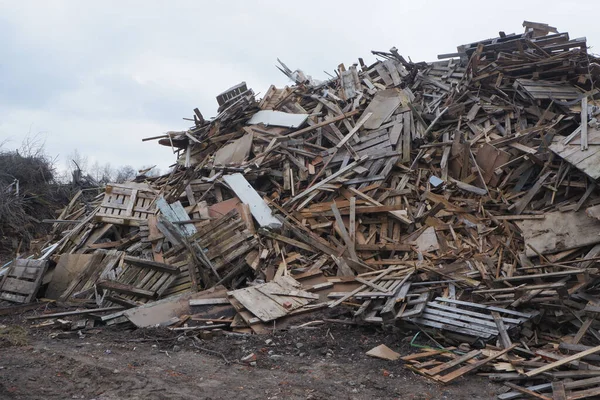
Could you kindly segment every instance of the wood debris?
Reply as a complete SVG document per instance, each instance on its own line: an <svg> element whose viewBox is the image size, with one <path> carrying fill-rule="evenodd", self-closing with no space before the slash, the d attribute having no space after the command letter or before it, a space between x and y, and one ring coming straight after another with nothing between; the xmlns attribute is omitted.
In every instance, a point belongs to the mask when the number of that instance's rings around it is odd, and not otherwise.
<svg viewBox="0 0 600 400"><path fill-rule="evenodd" d="M272 86L260 100L244 82L218 95L219 114L209 121L195 109L193 127L183 132L169 132L157 139L176 153L177 163L170 174L108 187L92 204L77 199L64 210L42 253L31 257L49 262L48 295L62 301L97 306L95 324L132 323L139 327L162 325L177 329L228 329L238 332L265 333L302 313L347 305L358 323L399 326L424 332L445 346L403 358L409 368L445 384L467 373L487 369L490 378L510 383L503 399L531 396L574 399L599 394L598 367L600 294L597 263L600 259L598 168L600 62L587 52L586 38L573 39L549 25L524 21L525 32L466 44L430 63L408 61L395 50L372 52L378 59L374 64L339 65L336 77L320 83L282 64L280 69L296 83L283 89ZM15 278L12 267L3 274L2 294ZM466 343L474 349L460 353L456 346Z"/></svg>

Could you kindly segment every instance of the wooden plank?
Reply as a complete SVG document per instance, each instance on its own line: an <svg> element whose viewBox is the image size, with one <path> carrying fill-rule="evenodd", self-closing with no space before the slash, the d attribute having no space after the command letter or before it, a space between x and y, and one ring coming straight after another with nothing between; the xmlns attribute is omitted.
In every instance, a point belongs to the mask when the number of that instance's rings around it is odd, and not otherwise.
<svg viewBox="0 0 600 400"><path fill-rule="evenodd" d="M336 220L336 224L339 230L340 234L346 245L348 249L348 252L353 260L358 261L358 257L355 250L355 243L351 240L342 218L340 213L335 202L331 205L331 209L334 214Z"/></svg>
<svg viewBox="0 0 600 400"><path fill-rule="evenodd" d="M576 360L578 360L586 356L600 352L600 345L592 348L570 356L566 357L562 359L549 364L527 372L524 374L528 377L532 377L540 374L541 373L545 372Z"/></svg>
<svg viewBox="0 0 600 400"><path fill-rule="evenodd" d="M124 308L120 306L111 306L113 307L98 308L94 309L80 310L71 311L55 313L26 317L25 320L32 320L53 318L57 318L61 317L79 315L84 315L94 313L122 310Z"/></svg>
<svg viewBox="0 0 600 400"><path fill-rule="evenodd" d="M223 286L218 286L204 291L193 293L187 293L152 302L132 309L126 310L123 315L139 328L151 327L162 324L167 321L175 317L193 314L190 308L190 301L194 300L216 298L225 298L227 290ZM229 306L217 309L223 312L232 307ZM232 315L231 311L225 315Z"/></svg>
<svg viewBox="0 0 600 400"><path fill-rule="evenodd" d="M596 396L600 395L600 387L596 387L590 389L579 391L570 392L567 398L569 400L587 399Z"/></svg>
<svg viewBox="0 0 600 400"><path fill-rule="evenodd" d="M167 264L157 262L136 257L130 256L124 256L124 262L130 263L130 264L148 268L159 271L164 272L172 273L176 273L180 272L180 268Z"/></svg>
<svg viewBox="0 0 600 400"><path fill-rule="evenodd" d="M310 302L313 298L313 294L299 290L300 284L292 278L288 276L280 276L267 283L251 287L235 290L227 293L240 303L250 312L264 322L268 322L282 317ZM303 297L287 296L281 294L287 292L291 294L295 293Z"/></svg>
<svg viewBox="0 0 600 400"><path fill-rule="evenodd" d="M224 297L222 298L202 298L190 299L189 301L189 305L192 306L217 305L222 305L224 304L229 305L230 303L228 299Z"/></svg>
<svg viewBox="0 0 600 400"><path fill-rule="evenodd" d="M563 142L563 137L558 135L553 138L549 148L556 154L575 167L589 176L593 180L600 178L600 146L592 146L583 152L581 149L581 143L577 143L577 139L568 145ZM597 143L600 138L600 129L596 128L588 127L588 143Z"/></svg>
<svg viewBox="0 0 600 400"><path fill-rule="evenodd" d="M502 318L498 312L492 310L491 314L497 327L500 336L500 340L502 344L502 347L507 348L509 348L512 344L512 343L509 336L503 321Z"/></svg>
<svg viewBox="0 0 600 400"><path fill-rule="evenodd" d="M515 207L514 210L515 214L521 214L537 193L538 193L545 181L550 175L553 171L548 171L538 179L532 188L531 187L525 196L524 196L515 203L514 202Z"/></svg>
<svg viewBox="0 0 600 400"><path fill-rule="evenodd" d="M252 214L261 227L267 228L278 229L282 226L281 222L273 216L270 208L249 183L243 175L239 173L223 176L223 180L227 183L242 202L249 205Z"/></svg>
<svg viewBox="0 0 600 400"><path fill-rule="evenodd" d="M582 98L581 105L581 126L580 147L582 151L588 150L588 104L587 95Z"/></svg>
<svg viewBox="0 0 600 400"><path fill-rule="evenodd" d="M525 394L529 395L529 396L543 400L552 400L552 398L543 395L523 387L517 385L510 382L506 382L503 384L513 389Z"/></svg>
<svg viewBox="0 0 600 400"><path fill-rule="evenodd" d="M552 382L552 399L555 400L567 400L564 383L559 381L554 381L556 382Z"/></svg>
<svg viewBox="0 0 600 400"><path fill-rule="evenodd" d="M276 233L264 230L260 230L259 234L288 244L311 252L316 252L314 248L304 243L287 237Z"/></svg>
<svg viewBox="0 0 600 400"><path fill-rule="evenodd" d="M374 114L370 112L368 113L365 112L361 118L356 124L353 129L349 131L347 135L338 142L335 147L339 149L347 143L358 131L369 119L369 118Z"/></svg>
<svg viewBox="0 0 600 400"><path fill-rule="evenodd" d="M293 138L318 129L333 123L341 121L359 113L359 110L354 110L354 111L347 113L331 118L294 132L286 136L282 136L275 138L278 140L284 140Z"/></svg>
<svg viewBox="0 0 600 400"><path fill-rule="evenodd" d="M179 201L177 201L171 204L167 203L164 198L160 197L156 202L157 206L165 218L172 223L183 221L187 221L190 219L189 216ZM185 236L191 236L197 232L196 227L191 223L187 223L183 224L177 224L177 229Z"/></svg>
<svg viewBox="0 0 600 400"><path fill-rule="evenodd" d="M353 246L355 246L356 240L356 196L355 198L354 196L350 198L349 213L349 234L350 240L353 244Z"/></svg>
<svg viewBox="0 0 600 400"><path fill-rule="evenodd" d="M153 298L157 295L155 292L138 288L134 286L128 284L124 284L119 282L106 280L101 280L96 283L97 287L101 288L114 291L118 293L122 293L128 295L138 296L146 298Z"/></svg>
<svg viewBox="0 0 600 400"><path fill-rule="evenodd" d="M318 183L308 188L283 204L285 206L302 198L306 196L319 188L329 182L337 178L341 175L351 170L355 167L370 157L367 155L363 155L357 160L350 164L345 167L341 168L336 172L328 177L323 179Z"/></svg>
<svg viewBox="0 0 600 400"><path fill-rule="evenodd" d="M1 290L5 292L11 292L25 295L29 295L31 293L36 290L37 286L34 282L31 282L8 277L7 276L3 283Z"/></svg>
<svg viewBox="0 0 600 400"><path fill-rule="evenodd" d="M423 371L426 375L433 376L440 374L442 372L454 367L480 355L482 350L474 350L464 355L447 362L439 365L433 368Z"/></svg>
<svg viewBox="0 0 600 400"><path fill-rule="evenodd" d="M595 320L591 318L587 318L581 326L577 333L573 339L571 344L578 344L587 332L591 325L594 321Z"/></svg>

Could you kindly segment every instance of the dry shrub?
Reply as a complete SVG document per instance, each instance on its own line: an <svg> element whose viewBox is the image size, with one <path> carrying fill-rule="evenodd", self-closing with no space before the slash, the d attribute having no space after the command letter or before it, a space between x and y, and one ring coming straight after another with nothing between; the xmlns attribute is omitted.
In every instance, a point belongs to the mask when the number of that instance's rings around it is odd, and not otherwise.
<svg viewBox="0 0 600 400"><path fill-rule="evenodd" d="M45 155L41 147L34 150L9 151L0 149L0 253L4 253L4 257L9 256L21 242L21 250L26 250L31 240L47 232L51 225L41 223L41 219L50 219L55 218L55 211L65 205L71 196L71 188L57 183L54 178L55 172L52 160ZM15 184L17 180L19 184L18 192Z"/></svg>

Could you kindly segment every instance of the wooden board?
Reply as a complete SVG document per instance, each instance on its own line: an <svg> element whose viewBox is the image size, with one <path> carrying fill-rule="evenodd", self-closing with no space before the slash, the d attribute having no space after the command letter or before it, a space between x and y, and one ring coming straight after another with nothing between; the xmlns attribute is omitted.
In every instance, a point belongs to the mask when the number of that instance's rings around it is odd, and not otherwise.
<svg viewBox="0 0 600 400"><path fill-rule="evenodd" d="M524 220L515 222L522 231L526 247L525 251L527 256L535 256L536 252L529 246L531 246L539 253L544 254L555 253L559 251L576 248L593 244L600 243L600 221L594 218L589 217L584 210L577 212L571 212L563 213L559 212L547 213L544 220Z"/></svg>
<svg viewBox="0 0 600 400"><path fill-rule="evenodd" d="M248 182L242 174L236 173L237 174L227 175L222 178L231 188L242 202L250 206L250 211L261 227L274 228L280 228L282 225L280 221L273 216L269 207Z"/></svg>
<svg viewBox="0 0 600 400"><path fill-rule="evenodd" d="M42 260L17 259L11 265L0 283L0 300L5 300L18 303L30 303L35 296L41 284L41 281L48 265L48 261Z"/></svg>

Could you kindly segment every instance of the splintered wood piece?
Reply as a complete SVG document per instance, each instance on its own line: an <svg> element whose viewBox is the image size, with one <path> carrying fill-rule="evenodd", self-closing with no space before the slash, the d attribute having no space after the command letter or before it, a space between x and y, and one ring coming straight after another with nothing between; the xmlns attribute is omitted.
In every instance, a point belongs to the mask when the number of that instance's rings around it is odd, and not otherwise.
<svg viewBox="0 0 600 400"><path fill-rule="evenodd" d="M373 348L365 354L369 356L386 360L394 361L400 358L400 354L392 350L384 344L382 344L374 348Z"/></svg>
<svg viewBox="0 0 600 400"><path fill-rule="evenodd" d="M509 348L512 344L512 343L509 336L503 321L502 318L498 312L492 310L491 314L498 329L500 337L500 340L502 344L502 347L507 348Z"/></svg>
<svg viewBox="0 0 600 400"><path fill-rule="evenodd" d="M564 383L559 381L554 381L556 382L552 382L552 399L555 400L567 400L567 396L565 391L565 387Z"/></svg>

